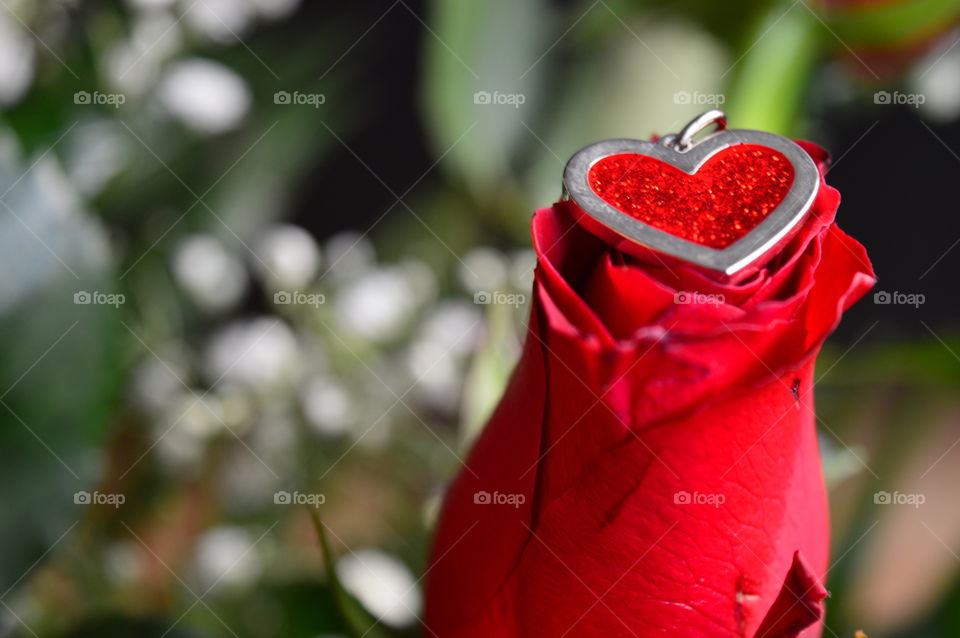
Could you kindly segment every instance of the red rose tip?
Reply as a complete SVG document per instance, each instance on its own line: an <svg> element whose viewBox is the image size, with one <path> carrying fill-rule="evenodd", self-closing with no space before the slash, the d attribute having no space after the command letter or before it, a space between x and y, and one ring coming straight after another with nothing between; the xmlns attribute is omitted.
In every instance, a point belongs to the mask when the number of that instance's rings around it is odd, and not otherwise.
<svg viewBox="0 0 960 638"><path fill-rule="evenodd" d="M824 614L823 602L829 594L820 581L803 559L800 553L796 551L792 566L785 579L782 589L764 619L754 638L796 638L800 631L821 620Z"/></svg>

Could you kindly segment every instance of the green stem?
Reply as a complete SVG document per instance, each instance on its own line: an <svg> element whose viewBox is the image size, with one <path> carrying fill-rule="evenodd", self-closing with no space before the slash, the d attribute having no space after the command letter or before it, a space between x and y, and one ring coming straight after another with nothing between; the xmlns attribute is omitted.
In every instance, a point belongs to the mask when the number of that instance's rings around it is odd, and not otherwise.
<svg viewBox="0 0 960 638"><path fill-rule="evenodd" d="M319 538L322 554L324 558L328 584L333 594L335 605L344 623L354 638L385 638L386 632L378 626L378 620L372 617L346 590L342 584L337 573L335 559L330 545L325 526L319 516L313 509L308 510Z"/></svg>
<svg viewBox="0 0 960 638"><path fill-rule="evenodd" d="M822 28L816 17L801 4L777 2L756 26L745 44L745 51L732 69L733 77L728 88L728 101L725 107L733 127L764 130L786 135L798 134L802 106L821 47Z"/></svg>

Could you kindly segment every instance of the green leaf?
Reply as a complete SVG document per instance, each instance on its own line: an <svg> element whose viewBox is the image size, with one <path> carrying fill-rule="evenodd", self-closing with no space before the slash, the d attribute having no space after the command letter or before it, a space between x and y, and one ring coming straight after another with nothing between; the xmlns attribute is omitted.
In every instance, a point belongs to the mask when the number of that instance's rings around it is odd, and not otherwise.
<svg viewBox="0 0 960 638"><path fill-rule="evenodd" d="M329 587L332 593L337 610L354 638L388 638L394 634L382 626L377 619L368 612L345 588L339 578L336 568L336 561L328 539L326 526L317 512L312 509L307 509L316 529L320 543Z"/></svg>
<svg viewBox="0 0 960 638"><path fill-rule="evenodd" d="M520 352L520 345L516 327L516 312L513 307L503 304L489 304L487 308L487 334L484 344L473 357L465 378L460 423L460 449L468 449L491 415L505 389Z"/></svg>
<svg viewBox="0 0 960 638"><path fill-rule="evenodd" d="M824 27L803 4L777 3L758 23L744 45L745 49L735 67L735 74L729 90L730 98L725 108L731 122L737 127L763 130L789 136L797 133L802 106L821 47Z"/></svg>
<svg viewBox="0 0 960 638"><path fill-rule="evenodd" d="M544 76L549 66L543 58L549 55L551 38L559 38L563 30L553 34L555 24L543 0L516 2L512 0L451 0L433 2L427 20L430 26L425 34L423 103L430 134L436 150L459 177L466 180L474 194L481 197L495 195L500 182L511 174L511 164L520 145L532 140L523 122L536 112L539 92L545 80ZM478 104L475 96L480 91L490 95L517 96L522 104Z"/></svg>
<svg viewBox="0 0 960 638"><path fill-rule="evenodd" d="M52 548L83 515L83 508L73 502L75 492L93 489L92 480L100 474L97 448L106 430L121 377L116 362L121 306L75 303L75 294L119 293L111 274L110 248L103 228L86 213L52 156L42 156L31 164L21 160L16 145L0 131L0 191L4 205L0 207L0 266L5 274L0 280L0 333L5 336L0 368L0 496L5 511L0 523L0 582L13 585L36 559Z"/></svg>

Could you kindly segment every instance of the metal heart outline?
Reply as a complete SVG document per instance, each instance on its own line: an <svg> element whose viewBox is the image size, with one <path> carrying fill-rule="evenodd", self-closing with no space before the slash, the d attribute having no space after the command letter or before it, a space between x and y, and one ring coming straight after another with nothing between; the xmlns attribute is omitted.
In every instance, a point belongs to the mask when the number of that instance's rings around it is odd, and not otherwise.
<svg viewBox="0 0 960 638"><path fill-rule="evenodd" d="M630 241L663 254L700 266L727 279L753 264L762 263L795 234L817 195L820 182L819 171L810 156L797 144L787 138L767 132L744 129L724 129L711 134L682 152L658 142L629 139L613 139L601 141L585 147L572 156L565 167L563 181L565 192L588 216L607 229ZM781 153L794 167L794 180L784 199L753 229L724 249L715 249L673 235L632 217L603 200L589 185L589 171L596 162L611 155L630 153L652 157L693 176L711 158L722 150L741 144L750 144L768 147Z"/></svg>

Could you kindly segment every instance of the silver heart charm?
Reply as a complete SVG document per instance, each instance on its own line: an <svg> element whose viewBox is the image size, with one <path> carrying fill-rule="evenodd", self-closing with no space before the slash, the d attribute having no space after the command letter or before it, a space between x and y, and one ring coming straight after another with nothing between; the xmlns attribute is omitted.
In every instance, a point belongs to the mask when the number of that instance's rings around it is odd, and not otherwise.
<svg viewBox="0 0 960 638"><path fill-rule="evenodd" d="M752 130L727 130L725 113L713 109L693 120L676 135L667 135L656 142L628 139L605 140L586 147L576 153L566 165L563 178L565 196L573 200L594 223L585 226L628 253L637 245L700 267L722 280L735 280L738 274L753 272L748 267L761 265L773 256L798 230L816 196L820 181L818 169L808 154L791 140L771 133ZM629 153L652 157L693 176L716 153L739 144L751 144L770 148L782 154L793 166L793 181L783 199L758 225L725 248L717 249L678 237L634 218L609 204L590 185L590 168L607 156ZM694 137L712 124L718 129L697 141Z"/></svg>

